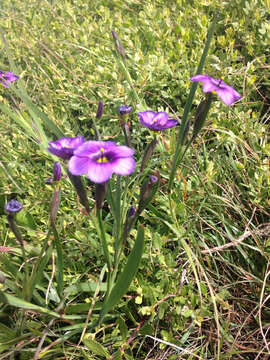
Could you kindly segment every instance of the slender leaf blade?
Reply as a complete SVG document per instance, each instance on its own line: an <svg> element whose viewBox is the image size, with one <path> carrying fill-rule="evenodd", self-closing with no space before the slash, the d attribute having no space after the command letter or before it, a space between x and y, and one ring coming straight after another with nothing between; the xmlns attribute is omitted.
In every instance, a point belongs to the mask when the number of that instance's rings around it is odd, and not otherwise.
<svg viewBox="0 0 270 360"><path fill-rule="evenodd" d="M19 298L9 294L3 293L5 292L0 291L0 302L19 308L36 311L40 313L43 313L57 318L61 318L61 316L55 312L37 305L31 303Z"/></svg>
<svg viewBox="0 0 270 360"><path fill-rule="evenodd" d="M104 305L100 315L100 320L117 304L122 297L127 291L139 267L140 261L143 253L144 245L144 227L141 225L139 225L136 241L132 250L128 258L128 260L122 272L119 276L117 281L114 286L107 300Z"/></svg>

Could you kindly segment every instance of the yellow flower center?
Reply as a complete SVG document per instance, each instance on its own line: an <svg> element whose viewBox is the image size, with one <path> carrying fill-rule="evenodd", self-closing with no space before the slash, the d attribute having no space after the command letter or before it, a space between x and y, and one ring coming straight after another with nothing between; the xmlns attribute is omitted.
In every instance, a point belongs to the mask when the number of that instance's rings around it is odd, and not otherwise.
<svg viewBox="0 0 270 360"><path fill-rule="evenodd" d="M108 161L108 159L104 156L100 158L96 161L99 163L107 163Z"/></svg>
<svg viewBox="0 0 270 360"><path fill-rule="evenodd" d="M104 150L105 152L104 148L100 148L100 151L102 155L101 157L97 159L97 162L100 163L105 163L109 162L109 161L106 156L103 156Z"/></svg>

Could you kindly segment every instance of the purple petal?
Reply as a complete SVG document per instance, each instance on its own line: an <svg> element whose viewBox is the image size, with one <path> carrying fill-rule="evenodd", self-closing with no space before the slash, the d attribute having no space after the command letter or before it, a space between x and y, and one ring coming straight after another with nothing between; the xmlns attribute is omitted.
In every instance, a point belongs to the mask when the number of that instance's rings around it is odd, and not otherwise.
<svg viewBox="0 0 270 360"><path fill-rule="evenodd" d="M210 76L206 75L198 75L200 74L196 75L190 78L190 81L195 82L202 82L208 80L208 81L212 79Z"/></svg>
<svg viewBox="0 0 270 360"><path fill-rule="evenodd" d="M175 119L171 119L169 120L168 120L166 125L166 129L171 128L177 125L178 125L178 121Z"/></svg>
<svg viewBox="0 0 270 360"><path fill-rule="evenodd" d="M203 92L206 93L210 92L215 91L218 89L218 86L214 85L216 84L211 81L211 80L207 80L203 82Z"/></svg>
<svg viewBox="0 0 270 360"><path fill-rule="evenodd" d="M71 147L74 149L75 149L83 144L85 140L84 137L80 136L77 137L71 138L69 139L71 139L69 145Z"/></svg>
<svg viewBox="0 0 270 360"><path fill-rule="evenodd" d="M134 171L136 164L135 160L131 157L128 157L124 158L119 158L113 161L112 164L113 168L113 172L120 175L129 175Z"/></svg>
<svg viewBox="0 0 270 360"><path fill-rule="evenodd" d="M59 145L62 147L72 148L73 150L80 146L80 145L84 143L84 139L81 135L80 137L65 137L61 138L54 142L51 142L51 144L54 143Z"/></svg>
<svg viewBox="0 0 270 360"><path fill-rule="evenodd" d="M19 79L19 77L12 72L5 72L3 77L9 82L11 82L15 81Z"/></svg>
<svg viewBox="0 0 270 360"><path fill-rule="evenodd" d="M161 125L165 125L167 122L169 118L169 115L167 113L163 112L159 112L159 114L158 112L152 121L152 123L154 122L155 124L155 122Z"/></svg>
<svg viewBox="0 0 270 360"><path fill-rule="evenodd" d="M108 152L114 157L112 158L124 158L129 157L134 155L135 151L132 149L126 146L118 146Z"/></svg>
<svg viewBox="0 0 270 360"><path fill-rule="evenodd" d="M110 149L116 147L116 145L114 142L108 141L87 141L77 149L74 151L74 155L81 156L88 156L95 153L99 152L102 147L105 150Z"/></svg>
<svg viewBox="0 0 270 360"><path fill-rule="evenodd" d="M146 111L138 113L139 119L141 123L143 126L147 126L151 124L152 124L153 120L156 115L156 113L152 111Z"/></svg>
<svg viewBox="0 0 270 360"><path fill-rule="evenodd" d="M225 105L231 105L238 100L240 100L242 96L230 86L226 85L221 88L219 88L216 90L217 94L221 100L222 100Z"/></svg>
<svg viewBox="0 0 270 360"><path fill-rule="evenodd" d="M89 168L90 167L92 162L90 161L88 157L82 157L72 156L68 163L68 168L71 174L76 175L81 175L88 172Z"/></svg>
<svg viewBox="0 0 270 360"><path fill-rule="evenodd" d="M113 167L112 163L108 162L109 163L99 163L91 162L91 165L89 166L88 175L89 179L93 182L97 183L101 183L105 182L111 178L113 171Z"/></svg>

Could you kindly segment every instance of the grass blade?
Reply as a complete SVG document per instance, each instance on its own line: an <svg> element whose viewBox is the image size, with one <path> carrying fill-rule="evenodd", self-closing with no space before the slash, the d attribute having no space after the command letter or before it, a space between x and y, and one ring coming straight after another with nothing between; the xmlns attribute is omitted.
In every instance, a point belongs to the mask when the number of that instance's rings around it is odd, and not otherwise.
<svg viewBox="0 0 270 360"><path fill-rule="evenodd" d="M52 311L37 305L33 304L22 299L21 299L9 294L5 294L4 292L0 291L0 301L3 303L19 308L36 311L36 312L45 314L50 315L57 318L61 318L61 316L55 312Z"/></svg>
<svg viewBox="0 0 270 360"><path fill-rule="evenodd" d="M122 297L127 291L139 267L140 261L143 253L144 243L144 229L141 224L139 227L135 244L128 258L128 260L122 272L119 276L117 281L114 286L108 298L103 307L101 312L99 321L101 321L106 314L117 304Z"/></svg>

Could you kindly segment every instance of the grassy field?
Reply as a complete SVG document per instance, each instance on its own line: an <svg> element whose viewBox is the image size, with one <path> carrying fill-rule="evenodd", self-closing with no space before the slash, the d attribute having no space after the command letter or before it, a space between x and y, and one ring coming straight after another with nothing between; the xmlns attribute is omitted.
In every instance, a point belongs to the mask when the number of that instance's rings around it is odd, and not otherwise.
<svg viewBox="0 0 270 360"><path fill-rule="evenodd" d="M270 302L270 230L269 107L270 99L269 84L270 0L237 1L131 0L127 2L119 0L8 1L2 0L0 5L1 31L4 38L1 44L0 71L16 71L20 78L10 90L0 84L0 212L1 246L10 247L9 252L0 252L0 359L148 359L267 360L270 355ZM86 214L66 172L66 162L62 160L61 199L55 225L50 222L51 199L58 186L45 185L45 180L51 176L55 159L46 149L47 141L57 140L56 133L46 120L50 119L64 137L84 136L86 140L94 140L95 122L102 139L125 144L116 108L124 104L131 105L131 146L135 151L136 169L131 176L112 177L102 211L103 225L99 226L99 211L92 210L91 220ZM215 78L222 78L242 95L242 99L232 106L226 106L216 96L202 130L192 143L178 167L170 191L168 185L177 145L178 127L158 133L159 143L141 175L139 170L146 147L153 139L153 134L138 121L137 113L141 108L125 76L115 48L111 31L115 30L124 47L132 84L144 106L155 112L165 111L181 123L191 84L189 78L195 74L207 39L206 35L217 9L219 14L203 72ZM124 245L116 273L127 275L125 286L122 278L123 296L114 304L109 295L110 284L104 242L108 245L108 257L114 259L117 235L123 231L129 207L138 205L143 183L151 174L160 177L152 200L138 217L138 221ZM10 228L4 206L11 198L23 202L23 209L15 216L23 238L25 254ZM135 259L134 250L144 231L144 250L135 275L128 289L128 259ZM192 132L196 108L205 97L200 84L196 91L189 118L191 122L189 137ZM84 175L83 182L86 187L91 209L95 207L95 185ZM97 323L103 304L111 300L112 305L102 320ZM101 119L95 119L99 101L104 101L104 113ZM130 266L135 269L135 261Z"/></svg>

